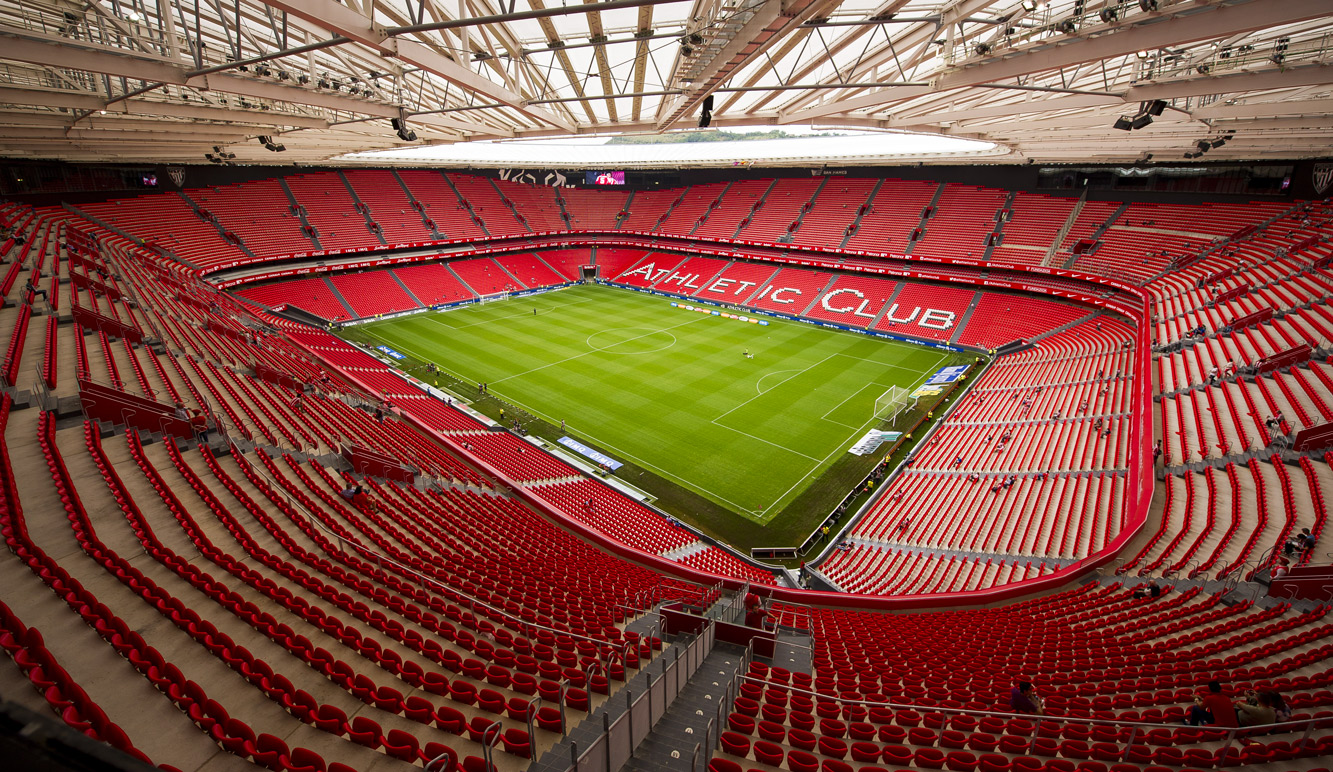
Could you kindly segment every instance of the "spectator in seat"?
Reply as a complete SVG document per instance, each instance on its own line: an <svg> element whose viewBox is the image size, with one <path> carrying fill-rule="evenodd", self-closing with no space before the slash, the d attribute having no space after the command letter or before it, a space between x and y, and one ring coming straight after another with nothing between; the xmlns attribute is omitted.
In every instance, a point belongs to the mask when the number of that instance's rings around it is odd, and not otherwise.
<svg viewBox="0 0 1333 772"><path fill-rule="evenodd" d="M1044 709L1043 701L1031 682L1021 681L1012 688L1008 701L1010 708L1017 713L1037 715L1043 715Z"/></svg>
<svg viewBox="0 0 1333 772"><path fill-rule="evenodd" d="M30 300L34 300L36 295L40 295L44 301L49 303L48 291L35 286L30 275L25 282L24 288L25 294Z"/></svg>
<svg viewBox="0 0 1333 772"><path fill-rule="evenodd" d="M1208 683L1208 693L1195 699L1195 704L1190 707L1185 720L1185 724L1194 726L1209 725L1231 728L1235 728L1239 726L1235 705L1223 692L1221 683L1215 679Z"/></svg>
<svg viewBox="0 0 1333 772"><path fill-rule="evenodd" d="M1240 727L1247 727L1271 724L1275 723L1277 714L1273 702L1271 692L1250 692L1246 699L1235 701L1235 709Z"/></svg>
<svg viewBox="0 0 1333 772"><path fill-rule="evenodd" d="M1160 586L1153 580L1145 584L1141 585L1136 588L1133 594L1134 599L1153 598L1160 597L1162 590Z"/></svg>
<svg viewBox="0 0 1333 772"><path fill-rule="evenodd" d="M1267 695L1274 710L1275 716L1274 723L1280 723L1292 720L1292 711L1290 705L1286 703L1279 693L1272 691L1261 692L1261 695Z"/></svg>
<svg viewBox="0 0 1333 772"><path fill-rule="evenodd" d="M1313 548L1315 540L1309 528L1303 528L1301 532L1296 536L1297 542L1297 550L1303 554Z"/></svg>

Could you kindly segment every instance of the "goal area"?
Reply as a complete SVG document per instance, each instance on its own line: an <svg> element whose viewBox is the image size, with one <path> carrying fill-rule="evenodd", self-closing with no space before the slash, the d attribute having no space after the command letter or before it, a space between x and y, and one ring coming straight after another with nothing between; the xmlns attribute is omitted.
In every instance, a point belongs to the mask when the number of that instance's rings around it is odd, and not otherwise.
<svg viewBox="0 0 1333 772"><path fill-rule="evenodd" d="M487 295L482 295L478 300L478 304L484 304L506 300L511 297L511 292L506 291L496 293Z"/></svg>
<svg viewBox="0 0 1333 772"><path fill-rule="evenodd" d="M909 392L905 389L897 386L892 386L876 399L872 418L890 422L891 424L896 425L896 420L899 415L915 404L915 400L909 396Z"/></svg>

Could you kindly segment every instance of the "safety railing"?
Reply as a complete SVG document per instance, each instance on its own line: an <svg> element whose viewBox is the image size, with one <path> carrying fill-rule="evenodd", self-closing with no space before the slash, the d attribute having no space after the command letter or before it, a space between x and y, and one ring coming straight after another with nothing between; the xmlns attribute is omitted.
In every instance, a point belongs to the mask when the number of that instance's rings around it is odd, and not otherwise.
<svg viewBox="0 0 1333 772"><path fill-rule="evenodd" d="M601 732L587 747L580 749L578 743L570 742L570 759L563 772L616 772L629 760L634 750L648 734L711 651L716 639L716 626L710 622L682 651L678 649L670 660L662 659L662 670L655 678L649 677L647 688L636 694L628 688L624 689L625 710L613 720L609 711L603 713ZM694 768L698 772L700 754L709 754L720 733L720 716L710 716L704 738L693 750ZM706 767L707 757L702 762Z"/></svg>

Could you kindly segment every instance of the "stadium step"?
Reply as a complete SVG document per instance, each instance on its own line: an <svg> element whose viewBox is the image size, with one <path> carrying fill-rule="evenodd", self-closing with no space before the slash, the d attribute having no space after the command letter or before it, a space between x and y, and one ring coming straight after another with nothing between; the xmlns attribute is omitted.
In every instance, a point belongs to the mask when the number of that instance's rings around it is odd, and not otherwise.
<svg viewBox="0 0 1333 772"><path fill-rule="evenodd" d="M1122 203L1108 219L1097 228L1088 238L1089 241L1097 241L1121 216L1129 207L1130 203ZM1077 255L1071 252L1068 258L1060 267L1067 269L1072 267L1076 261L1081 255Z"/></svg>
<svg viewBox="0 0 1333 772"><path fill-rule="evenodd" d="M216 217L205 217L204 212L195 201L189 198L185 191L181 190L176 192L199 217L212 225L223 239L234 245L250 257L255 257L254 253L241 239L238 235L227 230Z"/></svg>
<svg viewBox="0 0 1333 772"><path fill-rule="evenodd" d="M689 768L689 754L696 744L704 743L704 729L710 719L717 723L718 716L702 716L696 728L693 723L686 723L699 704L707 704L721 710L727 706L728 687L743 658L743 650L722 643L709 650L706 637L684 636L663 636L664 648L655 661L641 669L565 737L530 766L527 772L565 772L579 757L603 739L606 729L627 719L639 720L643 715L665 709L652 729L637 748L633 747L633 736L640 736L641 729L634 727L631 732L631 758L621 769L636 769L635 764L647 764L642 769L679 769L674 766L663 766L664 762L675 762L670 750L661 750L662 736L658 733L670 729L688 739L689 751L676 754L686 761L682 771ZM659 706L655 697L649 699L653 711L640 709L630 713L627 708L639 697L646 697L657 684L665 703ZM595 750L603 764L613 753L604 746ZM721 687L709 686L707 691L703 688L704 678L711 674ZM725 657L718 657L722 646L730 650ZM691 726L691 732L685 732L683 726ZM720 668L726 675L717 675Z"/></svg>
<svg viewBox="0 0 1333 772"><path fill-rule="evenodd" d="M297 199L285 180L281 177L276 180L287 197L296 215L302 224L302 232L314 245L316 249L324 249L317 235L317 231L308 220L306 209Z"/></svg>
<svg viewBox="0 0 1333 772"><path fill-rule="evenodd" d="M517 276L504 265L497 260L492 259L491 262L498 266L501 272L510 277L513 281L516 288L522 289L526 289L527 285L522 282Z"/></svg>
<svg viewBox="0 0 1333 772"><path fill-rule="evenodd" d="M961 318L955 326L954 332L949 339L949 344L956 344L972 315L984 294L980 292L975 292L969 302L968 305Z"/></svg>
<svg viewBox="0 0 1333 772"><path fill-rule="evenodd" d="M419 308L426 308L427 304L420 300L395 272L391 271L386 272L403 290Z"/></svg>
<svg viewBox="0 0 1333 772"><path fill-rule="evenodd" d="M680 561L690 556L707 550L709 545L700 539L672 550L669 550L660 554L662 558L673 561Z"/></svg>
<svg viewBox="0 0 1333 772"><path fill-rule="evenodd" d="M421 215L423 225L430 228L435 239L443 240L447 237L438 228L438 227L426 212L425 208L415 196L396 169L391 169L390 171L409 200Z"/></svg>
<svg viewBox="0 0 1333 772"><path fill-rule="evenodd" d="M857 545L874 549L893 551L912 554L920 554L943 558L954 557L974 560L1039 561L1043 562L1048 566L1064 567L1079 562L1080 558L1063 558L1056 556L1037 554L999 553L975 551L955 550L895 543L886 541L868 539L857 536L848 536L845 540Z"/></svg>
<svg viewBox="0 0 1333 772"><path fill-rule="evenodd" d="M1054 261L1055 255L1084 208L1087 198L1087 190L1085 189L1075 205L1071 210L1063 225L1051 241L1040 264L1044 267L1050 267Z"/></svg>
<svg viewBox="0 0 1333 772"><path fill-rule="evenodd" d="M713 212L721 203L723 199L735 184L735 181L729 181L717 197L710 205L703 215L696 220L689 232L690 236L700 227L705 224L708 219Z"/></svg>
<svg viewBox="0 0 1333 772"><path fill-rule="evenodd" d="M858 208L856 216L844 235L838 246L840 249L845 248L848 242L855 234L859 229L861 221L870 211L871 205L880 189L884 183L884 179L878 179L875 183L865 200Z"/></svg>
<svg viewBox="0 0 1333 772"><path fill-rule="evenodd" d="M719 643L703 661L698 670L676 697L628 762L621 768L623 772L684 772L704 769L712 754L712 745L724 727L722 718L730 706L729 693L735 677L744 665L744 649L736 645ZM717 713L707 709L714 706L722 709Z"/></svg>
<svg viewBox="0 0 1333 772"><path fill-rule="evenodd" d="M794 240L794 234L798 232L807 214L812 211L819 194L824 188L830 178L826 176L821 179L815 190L799 212L791 230L778 239L780 243L792 243Z"/></svg>
<svg viewBox="0 0 1333 772"><path fill-rule="evenodd" d="M322 279L329 289L332 294L347 311L349 319L355 319L361 317L352 307L333 282L327 276L323 276Z"/></svg>
<svg viewBox="0 0 1333 772"><path fill-rule="evenodd" d="M493 188L502 201L506 204L513 214L516 220L529 232L534 232L526 219L514 204L514 202L505 195L492 178L484 178L489 185Z"/></svg>
<svg viewBox="0 0 1333 772"><path fill-rule="evenodd" d="M338 170L337 175L356 205L358 210L363 216L369 230L374 234L381 245L387 245L381 229L375 220L368 206L360 198L342 170Z"/></svg>
<svg viewBox="0 0 1333 772"><path fill-rule="evenodd" d="M774 179L755 203L746 217L741 220L731 238L735 239L740 237L741 231L745 229L752 219L754 215L759 209L763 207L769 194L777 184L777 180Z"/></svg>
<svg viewBox="0 0 1333 772"><path fill-rule="evenodd" d="M451 264L445 263L444 266L447 270L461 286L466 288L473 293L473 298L480 297L480 294L470 287L456 271Z"/></svg>
<svg viewBox="0 0 1333 772"><path fill-rule="evenodd" d="M878 325L883 316L894 306L899 295L908 284L900 282L897 283L888 299L885 301L873 320L864 326L869 330L873 330L878 329Z"/></svg>
<svg viewBox="0 0 1333 772"><path fill-rule="evenodd" d="M916 229L923 235L938 203L946 187L946 183L941 182L936 189L928 203L923 207L921 216ZM904 255L911 255L916 244L921 240L919 239L910 241L904 251Z"/></svg>
<svg viewBox="0 0 1333 772"><path fill-rule="evenodd" d="M482 232L489 238L491 235L484 223L480 221L472 210L463 194L459 192L453 181L444 170L440 170L439 173L446 182L457 198L460 206L465 207Z"/></svg>
<svg viewBox="0 0 1333 772"><path fill-rule="evenodd" d="M1028 343L1031 344L1060 333L1080 324L1091 321L1096 317L1101 315L1101 311L1094 311L1086 316L1076 319L1051 330L1039 334L1028 339Z"/></svg>
<svg viewBox="0 0 1333 772"><path fill-rule="evenodd" d="M769 664L785 668L793 672L801 672L813 675L813 655L814 637L807 632L778 627L774 653Z"/></svg>
<svg viewBox="0 0 1333 772"><path fill-rule="evenodd" d="M986 247L981 258L983 262L989 262L995 247L1002 243L1004 226L1009 217L998 217L999 213L1007 211L1012 218L1012 209L1014 200L1016 196L1016 191L1009 191L1001 207L996 213L995 226L987 239Z"/></svg>

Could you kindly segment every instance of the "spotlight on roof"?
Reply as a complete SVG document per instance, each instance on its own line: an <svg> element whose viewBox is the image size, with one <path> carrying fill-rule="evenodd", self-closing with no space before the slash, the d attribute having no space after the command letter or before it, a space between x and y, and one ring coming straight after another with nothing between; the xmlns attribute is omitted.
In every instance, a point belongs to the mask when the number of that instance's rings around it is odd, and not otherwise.
<svg viewBox="0 0 1333 772"><path fill-rule="evenodd" d="M1112 23L1118 19L1118 11L1116 7L1112 6L1108 6L1100 10L1099 15L1100 20L1104 23Z"/></svg>
<svg viewBox="0 0 1333 772"><path fill-rule="evenodd" d="M1131 118L1124 116L1120 116L1113 125L1113 128L1125 131L1131 131L1133 127Z"/></svg>
<svg viewBox="0 0 1333 772"><path fill-rule="evenodd" d="M1031 12L1035 11L1038 7L1038 3L1034 0L1024 0L1021 5L1024 11Z"/></svg>
<svg viewBox="0 0 1333 772"><path fill-rule="evenodd" d="M1213 140L1209 143L1211 149L1219 148L1227 143L1227 139L1223 137L1218 138Z"/></svg>
<svg viewBox="0 0 1333 772"><path fill-rule="evenodd" d="M1153 122L1153 117L1148 114L1143 114L1136 116L1131 122L1132 129L1141 129L1149 125Z"/></svg>
<svg viewBox="0 0 1333 772"><path fill-rule="evenodd" d="M417 140L417 134L407 126L406 119L401 117L391 119L391 125L395 130L399 138L406 142L413 142Z"/></svg>
<svg viewBox="0 0 1333 772"><path fill-rule="evenodd" d="M1138 0L1138 5L1143 12L1152 12L1158 10L1158 4L1157 0Z"/></svg>
<svg viewBox="0 0 1333 772"><path fill-rule="evenodd" d="M273 142L271 136L265 135L261 135L255 138L268 150L272 152L282 152L286 150L284 145Z"/></svg>
<svg viewBox="0 0 1333 772"><path fill-rule="evenodd" d="M1168 105L1166 101L1158 99L1149 103L1145 112L1149 115L1154 116L1160 116Z"/></svg>
<svg viewBox="0 0 1333 772"><path fill-rule="evenodd" d="M1074 34L1077 30L1077 23L1072 19L1064 19L1057 25L1057 29L1064 34Z"/></svg>
<svg viewBox="0 0 1333 772"><path fill-rule="evenodd" d="M993 48L989 43L983 42L978 42L975 46L975 51L977 55L983 56L989 54Z"/></svg>

